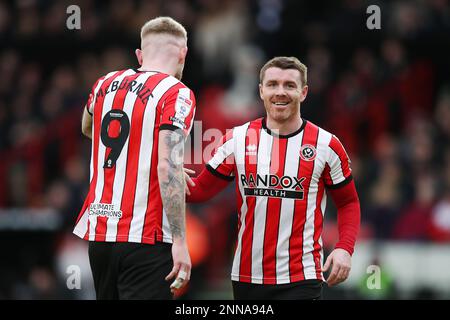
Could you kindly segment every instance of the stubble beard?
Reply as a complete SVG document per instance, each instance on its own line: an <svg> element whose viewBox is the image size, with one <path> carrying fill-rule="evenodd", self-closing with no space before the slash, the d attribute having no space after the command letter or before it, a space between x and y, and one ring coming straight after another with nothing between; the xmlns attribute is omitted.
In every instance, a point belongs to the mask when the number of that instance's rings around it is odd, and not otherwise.
<svg viewBox="0 0 450 320"><path fill-rule="evenodd" d="M292 107L288 110L284 110L280 112L275 109L271 107L269 107L267 111L268 116L270 116L270 118L278 123L284 123L288 122L295 117L297 113L296 114L295 110L291 109Z"/></svg>

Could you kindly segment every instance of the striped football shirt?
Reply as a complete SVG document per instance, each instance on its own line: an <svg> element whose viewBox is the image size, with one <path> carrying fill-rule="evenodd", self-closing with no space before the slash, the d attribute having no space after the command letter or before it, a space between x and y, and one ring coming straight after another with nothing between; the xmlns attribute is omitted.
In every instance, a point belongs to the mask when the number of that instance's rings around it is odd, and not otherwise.
<svg viewBox="0 0 450 320"><path fill-rule="evenodd" d="M266 127L265 119L261 118L231 129L223 138L215 154L206 167L214 174L229 180L235 179L237 197L238 219L238 238L232 268L232 280L260 284L283 284L309 279L323 279L322 269L323 259L322 240L321 236L326 205L326 188L335 188L350 182L352 178L349 158L340 141L332 134L304 119L300 129L289 135L278 135Z"/></svg>
<svg viewBox="0 0 450 320"><path fill-rule="evenodd" d="M93 87L86 108L93 117L90 171L90 189L75 225L74 233L87 241L130 242L154 244L155 241L172 242L172 237L168 221L162 205L157 173L158 159L158 142L159 130L181 128L187 137L191 129L195 112L195 98L193 92L175 77L159 72L129 69L110 73L99 79Z"/></svg>

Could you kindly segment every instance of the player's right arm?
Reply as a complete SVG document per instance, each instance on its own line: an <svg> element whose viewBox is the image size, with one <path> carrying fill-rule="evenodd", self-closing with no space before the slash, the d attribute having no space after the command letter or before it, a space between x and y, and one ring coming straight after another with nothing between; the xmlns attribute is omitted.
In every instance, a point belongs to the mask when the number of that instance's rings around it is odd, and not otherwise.
<svg viewBox="0 0 450 320"><path fill-rule="evenodd" d="M87 137L90 139L92 139L92 115L88 112L87 108L84 108L84 110L82 118L82 133Z"/></svg>
<svg viewBox="0 0 450 320"><path fill-rule="evenodd" d="M85 105L82 117L82 131L83 135L84 135L90 139L92 139L92 135L93 117L95 102L95 97L101 85L107 76L102 76L96 81L91 90L86 105ZM112 75L116 73L113 72L107 75Z"/></svg>
<svg viewBox="0 0 450 320"><path fill-rule="evenodd" d="M87 102L84 108L82 119L82 132L87 138L92 139L93 114L95 101L94 96L95 98L95 92L100 80L104 79L104 77L100 77L96 82L92 88L92 89Z"/></svg>
<svg viewBox="0 0 450 320"><path fill-rule="evenodd" d="M191 178L186 172L185 175L187 184L186 189L186 202L191 203L195 203L207 201L215 196L221 192L228 185L230 181L219 177L213 174L207 165L197 177Z"/></svg>
<svg viewBox="0 0 450 320"><path fill-rule="evenodd" d="M212 159L208 163L198 177L190 179L188 175L185 173L187 185L186 188L187 198L186 196L187 202L203 202L210 199L222 191L227 186L230 181L234 180L235 165L233 131L232 129L223 136L219 145Z"/></svg>

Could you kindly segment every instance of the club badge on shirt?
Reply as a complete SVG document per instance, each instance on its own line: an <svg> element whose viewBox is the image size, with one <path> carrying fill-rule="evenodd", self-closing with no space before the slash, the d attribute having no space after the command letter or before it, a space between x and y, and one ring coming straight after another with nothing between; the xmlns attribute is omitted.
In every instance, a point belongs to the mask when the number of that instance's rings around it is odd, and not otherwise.
<svg viewBox="0 0 450 320"><path fill-rule="evenodd" d="M315 147L309 144L306 144L302 146L300 150L300 158L306 161L312 161L315 159L316 155L316 151Z"/></svg>

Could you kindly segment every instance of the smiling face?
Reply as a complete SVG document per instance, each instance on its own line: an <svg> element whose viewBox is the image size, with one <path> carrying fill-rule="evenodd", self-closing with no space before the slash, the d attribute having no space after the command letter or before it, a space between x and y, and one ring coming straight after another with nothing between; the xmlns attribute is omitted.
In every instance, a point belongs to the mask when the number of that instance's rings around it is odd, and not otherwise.
<svg viewBox="0 0 450 320"><path fill-rule="evenodd" d="M300 117L300 105L306 98L308 87L302 85L300 72L296 69L283 69L276 67L271 67L265 70L264 77L261 84L259 86L260 92L260 96L264 103L267 114L267 118L278 123L285 123Z"/></svg>

